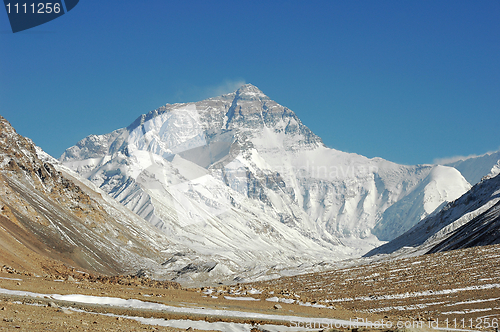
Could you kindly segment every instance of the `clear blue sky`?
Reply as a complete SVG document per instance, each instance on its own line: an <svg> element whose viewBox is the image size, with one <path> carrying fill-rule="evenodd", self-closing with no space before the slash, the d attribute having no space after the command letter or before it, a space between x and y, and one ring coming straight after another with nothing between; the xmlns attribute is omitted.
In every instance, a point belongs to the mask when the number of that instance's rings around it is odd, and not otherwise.
<svg viewBox="0 0 500 332"><path fill-rule="evenodd" d="M74 9L56 20L26 31L12 34L5 10L0 10L0 114L7 118L21 134L29 137L49 153L57 157L68 147L90 134L102 134L128 125L138 116L167 103L195 101L235 89L239 82L252 83L277 102L292 109L330 147L371 157L377 156L404 164L431 163L437 158L483 153L500 148L500 1L249 1L81 0Z"/></svg>

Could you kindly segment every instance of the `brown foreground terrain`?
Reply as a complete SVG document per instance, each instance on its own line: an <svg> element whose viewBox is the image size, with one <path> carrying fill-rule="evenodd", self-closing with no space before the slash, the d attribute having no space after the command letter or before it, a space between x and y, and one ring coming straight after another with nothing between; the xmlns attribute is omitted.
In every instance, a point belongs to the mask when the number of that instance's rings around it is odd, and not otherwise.
<svg viewBox="0 0 500 332"><path fill-rule="evenodd" d="M174 313L166 311L145 309L123 308L106 305L71 302L54 299L53 294L78 294L139 300L183 308L225 310L272 315L288 315L304 317L351 318L356 313L339 308L334 309L308 307L291 304L282 304L278 306L270 301L246 301L227 299L223 296L208 296L200 289L180 289L176 283L161 283L135 277L105 277L97 278L68 269L64 271L60 268L61 275L38 276L28 273L22 273L4 267L0 273L0 289L46 294L42 297L37 297L22 295L0 294L0 330L43 331L69 331L73 330L92 331L137 331L141 330L164 331L180 331L180 329L142 324L129 317L153 317L165 320L174 319L204 320L210 322L222 321L256 325L261 324L282 324L290 326L290 322L265 319L250 319L243 317L226 317L222 315L205 315L185 313ZM356 317L379 319L378 315L356 314Z"/></svg>
<svg viewBox="0 0 500 332"><path fill-rule="evenodd" d="M245 314L234 317L211 313L201 314L194 309L235 311L260 315L280 315L316 318L331 318L348 320L391 321L396 327L396 322L412 324L424 322L423 326L444 327L447 319L449 328L495 331L500 319L500 244L409 258L398 259L331 271L285 278L257 283L196 289L182 289L179 284L171 282L162 283L139 277L104 277L78 271L61 264L46 265L42 274L21 272L5 265L0 271L0 289L23 291L46 294L40 297L10 294L0 294L0 331L20 330L25 331L138 331L142 330L161 331L174 331L187 330L140 323L132 317L153 317L165 321L174 319L235 322L255 325L262 324L281 324L285 326L294 326L290 320L245 318ZM164 310L129 308L105 304L70 302L56 299L51 294L77 294L128 299L133 299L187 309L183 313Z"/></svg>
<svg viewBox="0 0 500 332"><path fill-rule="evenodd" d="M473 329L488 328L488 321L500 323L500 245L491 245L407 258L382 261L333 271L282 278L266 282L254 283L248 286L258 289L274 289L279 298L300 299L304 302L314 302L318 304L340 306L357 312L380 313L395 320L433 320L457 322L457 327Z"/></svg>

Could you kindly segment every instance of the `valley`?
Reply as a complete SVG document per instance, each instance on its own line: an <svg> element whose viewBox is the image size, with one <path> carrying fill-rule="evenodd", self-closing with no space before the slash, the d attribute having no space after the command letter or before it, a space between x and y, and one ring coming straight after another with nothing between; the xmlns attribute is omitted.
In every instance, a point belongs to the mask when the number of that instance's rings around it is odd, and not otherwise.
<svg viewBox="0 0 500 332"><path fill-rule="evenodd" d="M17 132L4 117L0 119L0 330L49 331L121 331L154 330L159 331L204 330L249 332L264 331L346 331L393 331L399 328L494 331L500 318L500 161L496 152L445 165L401 165L379 158L370 158L329 148L287 108L276 103L256 87L248 83L235 92L193 103L168 104L141 116L129 126L104 135L89 135L56 159Z"/></svg>

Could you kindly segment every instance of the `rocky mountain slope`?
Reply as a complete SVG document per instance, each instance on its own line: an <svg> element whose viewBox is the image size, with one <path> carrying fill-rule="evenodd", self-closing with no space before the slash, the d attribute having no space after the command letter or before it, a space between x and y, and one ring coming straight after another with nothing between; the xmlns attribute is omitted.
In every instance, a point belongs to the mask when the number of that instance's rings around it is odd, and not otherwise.
<svg viewBox="0 0 500 332"><path fill-rule="evenodd" d="M259 220L245 229L233 229L216 224L210 219L204 227L217 236L204 243L197 243L198 239L193 236L190 243L183 243L166 234L119 203L91 182L82 178L37 147L30 140L18 135L7 121L0 117L0 263L20 270L42 274L63 263L70 266L92 272L108 274L132 274L149 275L155 278L180 281L185 285L204 283L228 282L261 277L266 279L286 274L327 268L325 250L309 239L302 237L295 232L283 232L284 226L277 230L265 225L266 220ZM248 256L245 260L240 260L238 265L230 255L223 257L205 248L205 244L209 247L223 246L232 237L236 237L234 253ZM275 238L282 246L276 249L272 246ZM311 250L299 258L294 256L297 252L305 252ZM259 257L266 261L260 265ZM200 226L195 220L193 227ZM254 241L258 233L261 237Z"/></svg>
<svg viewBox="0 0 500 332"><path fill-rule="evenodd" d="M42 273L53 264L65 263L71 266L93 272L108 274L125 274L136 273L139 269L156 270L166 259L173 257L169 252L179 252L179 246L160 233L148 223L109 197L88 181L81 182L69 172L56 169L49 159L55 160L36 147L30 140L18 135L4 117L0 118L0 263L22 270Z"/></svg>
<svg viewBox="0 0 500 332"><path fill-rule="evenodd" d="M67 150L60 158L62 164L80 174L155 226L169 237L198 251L210 254L219 265L222 261L228 272L236 267L262 271L273 266L277 268L303 266L312 262L331 261L360 255L407 230L445 202L455 200L471 187L460 173L449 167L428 165L409 166L396 164L379 158L372 159L326 147L318 136L311 132L291 110L273 101L253 85L247 84L235 92L195 103L167 105L141 116L129 126L105 135L91 135Z"/></svg>

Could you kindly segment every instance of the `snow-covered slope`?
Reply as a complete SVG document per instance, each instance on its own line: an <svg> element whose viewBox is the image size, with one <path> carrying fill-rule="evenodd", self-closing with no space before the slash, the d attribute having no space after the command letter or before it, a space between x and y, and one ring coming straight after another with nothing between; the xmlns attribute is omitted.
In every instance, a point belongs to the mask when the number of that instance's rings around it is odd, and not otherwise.
<svg viewBox="0 0 500 332"><path fill-rule="evenodd" d="M382 220L375 227L372 232L379 237L380 240L391 240L410 229L410 228L435 211L439 211L446 202L450 202L458 198L472 186L462 177L459 171L453 168L441 166L437 166L430 172L428 176L411 191L408 195L391 206L384 212Z"/></svg>
<svg viewBox="0 0 500 332"><path fill-rule="evenodd" d="M410 255L454 249L464 248L473 246L500 243L500 207L500 175L490 175L474 186L465 194L458 199L446 205L441 211L430 216L420 222L407 232L388 243L369 252L366 256L395 253Z"/></svg>
<svg viewBox="0 0 500 332"><path fill-rule="evenodd" d="M254 86L247 83L236 92L194 103L167 105L141 116L128 127L103 135L91 135L65 151L60 160L63 164L91 181L173 239L198 251L212 255L217 262L224 262L228 270L265 270L271 267L290 267L357 256L382 243L371 231L379 224L376 235L388 240L412 226L444 202L456 198L468 189L468 184L459 173L449 167L426 165L410 166L400 165L378 158L371 159L325 147L320 138L310 131L291 110L276 103ZM400 205L396 212L385 214L389 208L410 194L420 198ZM396 215L412 214L408 221L399 220Z"/></svg>

